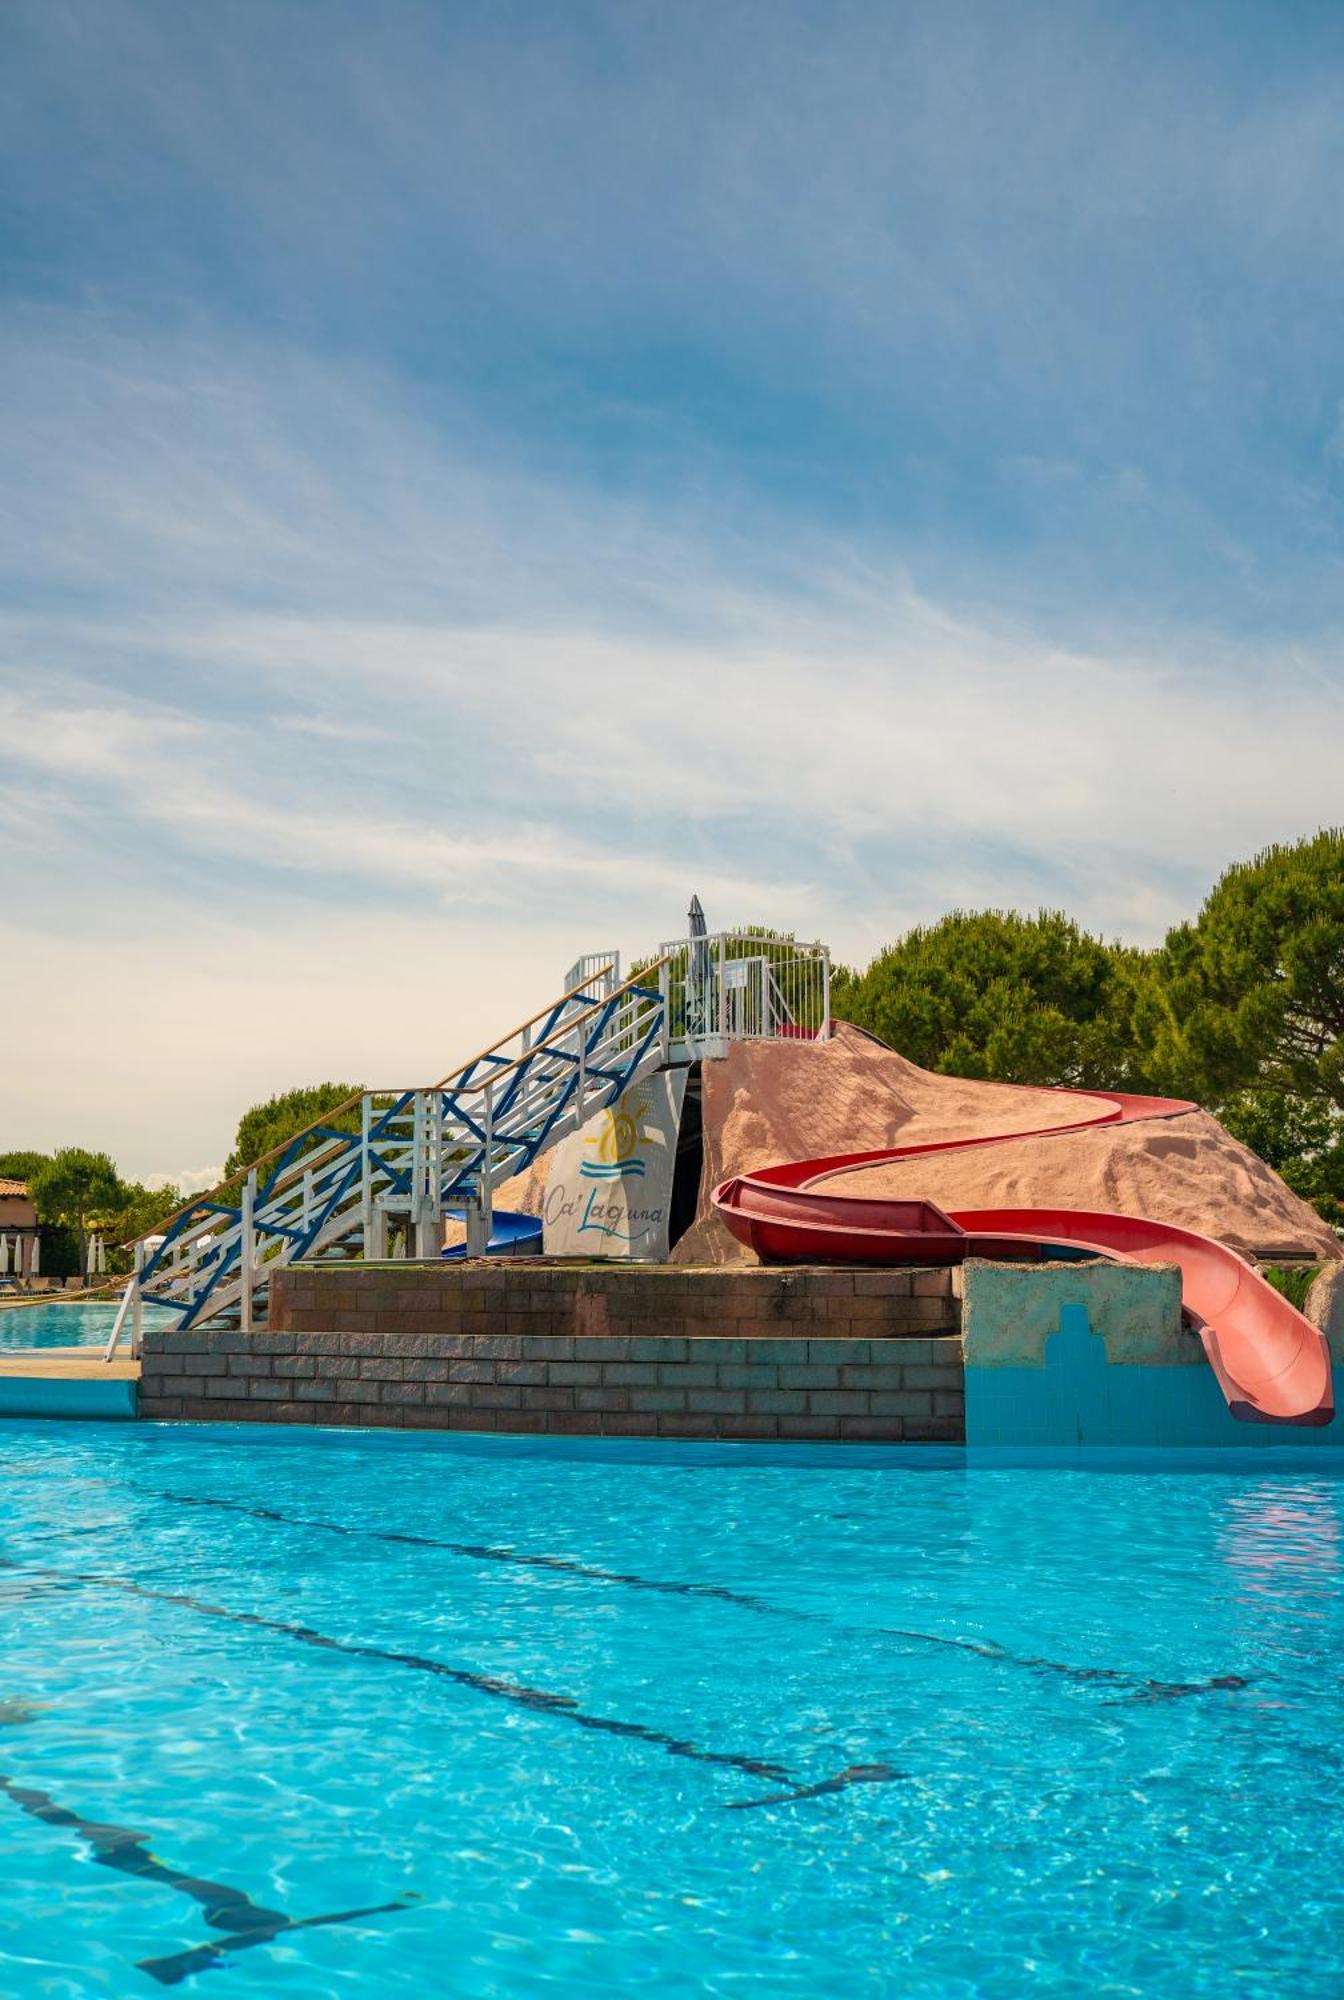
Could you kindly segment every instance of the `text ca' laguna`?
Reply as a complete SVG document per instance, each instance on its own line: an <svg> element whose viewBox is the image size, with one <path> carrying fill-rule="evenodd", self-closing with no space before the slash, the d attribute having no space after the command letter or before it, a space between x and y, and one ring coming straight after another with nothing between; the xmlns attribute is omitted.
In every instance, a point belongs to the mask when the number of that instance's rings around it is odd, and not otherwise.
<svg viewBox="0 0 1344 2000"><path fill-rule="evenodd" d="M583 1217L585 1222L614 1225L621 1224L632 1230L655 1227L663 1221L666 1211L663 1205L644 1208L626 1205L618 1199L601 1200L596 1194L569 1196L562 1183L554 1187L547 1194L544 1207L544 1222L553 1226L564 1219Z"/></svg>

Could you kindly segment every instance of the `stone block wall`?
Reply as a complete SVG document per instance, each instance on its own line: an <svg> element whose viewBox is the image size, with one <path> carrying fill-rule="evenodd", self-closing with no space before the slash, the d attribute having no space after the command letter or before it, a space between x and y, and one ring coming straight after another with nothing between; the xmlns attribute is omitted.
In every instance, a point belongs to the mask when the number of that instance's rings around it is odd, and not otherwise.
<svg viewBox="0 0 1344 2000"><path fill-rule="evenodd" d="M275 1280L270 1328L249 1334L147 1330L139 1405L142 1416L304 1422L553 1434L688 1438L959 1441L964 1433L961 1349L950 1275L943 1271L734 1270L552 1266L529 1261L496 1265L336 1267L295 1270Z"/></svg>
<svg viewBox="0 0 1344 2000"><path fill-rule="evenodd" d="M950 1270L844 1269L802 1267L691 1269L664 1266L553 1264L529 1259L473 1263L300 1266L279 1274L272 1283L271 1324L274 1331L415 1332L570 1335L699 1334L745 1338L832 1335L871 1339L960 1332L960 1315Z"/></svg>

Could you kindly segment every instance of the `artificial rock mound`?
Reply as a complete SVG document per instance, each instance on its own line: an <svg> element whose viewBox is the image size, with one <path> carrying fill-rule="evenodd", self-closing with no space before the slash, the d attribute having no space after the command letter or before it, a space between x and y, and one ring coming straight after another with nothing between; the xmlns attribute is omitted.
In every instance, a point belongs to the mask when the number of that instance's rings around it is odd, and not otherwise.
<svg viewBox="0 0 1344 2000"><path fill-rule="evenodd" d="M674 1250L673 1261L691 1264L754 1262L754 1255L734 1239L709 1207L712 1189L729 1176L789 1160L1067 1125L1088 1114L1087 1100L1032 1088L945 1077L924 1070L843 1022L828 1043L735 1043L724 1060L703 1065L704 1157L697 1220ZM923 1197L946 1209L1044 1205L1125 1212L1192 1229L1259 1258L1341 1258L1344 1247L1329 1228L1271 1169L1201 1110L1172 1117L976 1146L845 1176L845 1193Z"/></svg>

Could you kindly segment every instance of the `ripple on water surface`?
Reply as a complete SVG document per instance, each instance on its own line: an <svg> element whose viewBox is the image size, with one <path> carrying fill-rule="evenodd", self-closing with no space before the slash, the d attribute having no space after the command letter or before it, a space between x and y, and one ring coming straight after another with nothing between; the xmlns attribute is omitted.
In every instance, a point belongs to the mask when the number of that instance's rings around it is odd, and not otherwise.
<svg viewBox="0 0 1344 2000"><path fill-rule="evenodd" d="M1342 1727L1340 1489L1334 1469L988 1471L891 1454L554 1453L356 1434L0 1425L0 1858L0 1989L18 1999L193 1987L271 1996L593 1994L651 1984L664 1993L850 1995L857 1984L914 1995L1327 1995L1339 1991L1344 1838L1337 1806Z"/></svg>

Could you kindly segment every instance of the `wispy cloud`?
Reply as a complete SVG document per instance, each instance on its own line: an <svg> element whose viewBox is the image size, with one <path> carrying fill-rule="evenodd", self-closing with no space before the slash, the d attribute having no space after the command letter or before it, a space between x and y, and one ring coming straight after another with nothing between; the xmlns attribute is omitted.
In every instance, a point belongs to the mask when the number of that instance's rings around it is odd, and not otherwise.
<svg viewBox="0 0 1344 2000"><path fill-rule="evenodd" d="M395 813L395 764L373 771L354 797L324 797L321 786L301 774L286 789L235 789L228 776L248 759L249 731L206 731L198 724L110 708L69 710L14 695L9 710L14 764L61 775L75 791L62 802L67 812L78 803L95 822L111 811L121 822L138 822L195 851L206 879L211 861L224 856L266 871L295 873L330 884L359 880L431 898L444 909L512 901L518 912L538 895L549 899L566 892L592 898L588 883L606 884L612 875L612 850L607 844L573 837L545 821L523 817L521 780L517 804L489 830L452 832L430 820L416 821ZM620 862L647 900L672 905L685 893L685 871L674 856L625 841ZM712 864L699 875L711 896L748 908L767 892L766 883ZM631 895L621 888L615 897L630 915ZM91 780L105 788L95 796L88 790Z"/></svg>
<svg viewBox="0 0 1344 2000"><path fill-rule="evenodd" d="M343 720L337 717L306 714L280 714L270 718L274 729L336 743L359 744L386 743L393 733L386 727L355 720Z"/></svg>
<svg viewBox="0 0 1344 2000"><path fill-rule="evenodd" d="M651 896L671 895L690 870L727 898L778 901L791 879L810 900L824 884L842 927L880 925L927 913L946 879L1018 901L1034 867L1042 894L1063 894L1094 922L1125 926L1163 885L1166 909L1234 852L1328 808L1337 774L1332 738L1310 720L1338 683L1332 657L1183 630L1099 632L1092 647L1063 646L984 604L943 607L870 548L764 522L756 542L621 508L608 494L530 477L476 439L482 462L420 441L411 489L362 512L332 499L359 433L363 463L404 463L405 412L370 392L341 398L325 364L308 375L286 356L283 396L263 363L250 378L207 368L197 346L152 354L156 446L149 459L111 449L139 399L118 355L103 397L70 406L47 348L26 387L56 475L29 459L22 484L53 532L40 546L21 523L20 492L9 491L34 605L0 625L14 757L65 791L107 784L122 818L165 829L200 854L480 901L552 881L608 878L614 851ZM114 559L112 531L100 531L94 606L71 611L70 533L95 505L116 516L130 559ZM283 514L286 588L267 576L260 606L248 554ZM1268 703L1299 743L1292 764L1264 768L1263 719ZM198 560L185 570L157 547L165 511ZM333 442L311 412L358 401L358 416ZM471 564L438 568L406 552L468 543ZM204 443L195 413L202 372L216 384ZM1117 874L1136 879L1137 905L1116 893ZM575 575L575 549L601 556Z"/></svg>

